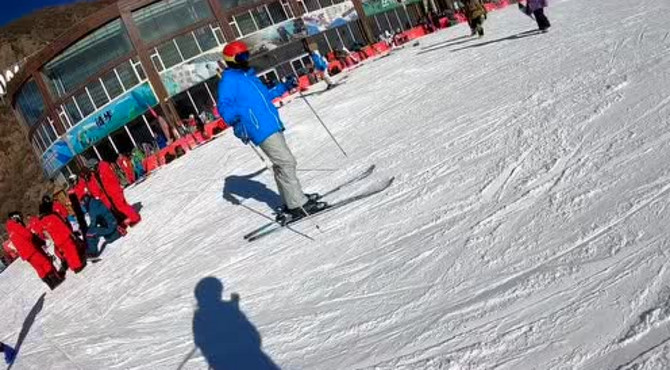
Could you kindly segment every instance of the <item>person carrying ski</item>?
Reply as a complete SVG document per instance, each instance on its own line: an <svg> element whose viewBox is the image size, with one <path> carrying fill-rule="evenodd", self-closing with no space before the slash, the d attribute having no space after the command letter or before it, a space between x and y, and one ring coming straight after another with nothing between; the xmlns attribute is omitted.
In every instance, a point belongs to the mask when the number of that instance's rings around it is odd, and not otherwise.
<svg viewBox="0 0 670 370"><path fill-rule="evenodd" d="M55 213L51 203L43 201L40 205L40 224L43 230L50 238L53 242L55 252L58 258L65 262L62 271L64 272L68 266L73 272L78 273L86 266L80 253L80 249L77 244L77 240L74 236L71 229L62 218Z"/></svg>
<svg viewBox="0 0 670 370"><path fill-rule="evenodd" d="M17 211L9 213L6 228L10 240L16 249L20 257L31 265L35 270L38 275L47 285L52 290L62 282L63 278L56 270L49 257L36 240L38 238L25 226L22 214Z"/></svg>
<svg viewBox="0 0 670 370"><path fill-rule="evenodd" d="M107 244L111 243L119 239L122 235L116 219L110 210L99 200L93 197L89 194L86 194L83 199L83 203L87 209L90 221L86 234L86 242L87 246L86 253L89 258L97 257L100 253L98 246L100 239L104 238Z"/></svg>
<svg viewBox="0 0 670 370"><path fill-rule="evenodd" d="M256 76L254 71L249 65L249 52L246 44L237 40L226 45L223 50L223 56L228 66L219 82L218 93L218 109L225 122L233 127L235 136L246 144L250 142L259 146L272 162L275 180L284 205L277 215L277 221L282 223L320 211L326 207L326 203L317 201L320 197L316 194L305 195L296 173L297 162L287 144L283 133L284 127L276 108L271 101L297 85L295 79L290 78L284 83L279 83L273 90L268 90Z"/></svg>
<svg viewBox="0 0 670 370"><path fill-rule="evenodd" d="M476 33L480 37L484 36L483 22L487 16L487 12L481 0L460 0L463 4L463 9L466 17L471 30L471 34L473 37Z"/></svg>
<svg viewBox="0 0 670 370"><path fill-rule="evenodd" d="M544 13L544 9L548 6L547 0L528 0L526 7L527 14L533 14L538 26L539 30L543 32L547 32L551 25L550 22Z"/></svg>

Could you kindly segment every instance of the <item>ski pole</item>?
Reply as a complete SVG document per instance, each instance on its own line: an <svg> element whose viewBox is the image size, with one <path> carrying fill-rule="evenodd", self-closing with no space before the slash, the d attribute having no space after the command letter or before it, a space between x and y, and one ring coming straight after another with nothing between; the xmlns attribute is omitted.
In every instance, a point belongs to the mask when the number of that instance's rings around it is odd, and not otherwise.
<svg viewBox="0 0 670 370"><path fill-rule="evenodd" d="M282 225L275 219L243 203L233 195L231 195L236 201L236 203L249 211L267 219L295 233L296 234L301 236L312 241L316 240L310 236L299 231L293 228L288 225Z"/></svg>
<svg viewBox="0 0 670 370"><path fill-rule="evenodd" d="M271 169L266 160L260 153L256 147L252 144L250 143L249 145L259 158L264 164L266 168Z"/></svg>
<svg viewBox="0 0 670 370"><path fill-rule="evenodd" d="M325 124L319 115L309 102L302 92L303 91L299 91L299 95L310 109L320 123L324 128L334 142L343 154L344 156L348 158L348 155Z"/></svg>

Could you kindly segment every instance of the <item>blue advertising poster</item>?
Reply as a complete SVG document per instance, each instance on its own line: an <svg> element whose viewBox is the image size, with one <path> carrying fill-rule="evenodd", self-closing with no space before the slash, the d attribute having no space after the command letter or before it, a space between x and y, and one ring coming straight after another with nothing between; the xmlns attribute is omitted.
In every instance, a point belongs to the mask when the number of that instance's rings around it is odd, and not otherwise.
<svg viewBox="0 0 670 370"><path fill-rule="evenodd" d="M42 159L43 167L46 173L50 176L67 164L75 156L72 152L66 142L59 138L49 149L42 155Z"/></svg>
<svg viewBox="0 0 670 370"><path fill-rule="evenodd" d="M157 105L158 101L147 82L134 88L84 120L71 129L62 137L57 140L42 156L43 168L48 175L52 175L66 165L75 155L83 152L92 145L103 139L115 131L144 113L148 108Z"/></svg>
<svg viewBox="0 0 670 370"><path fill-rule="evenodd" d="M76 154L80 154L95 143L103 139L113 132L139 116L143 113L151 106L158 104L157 99L147 82L136 87L131 91L121 96L105 107L78 124L67 133L67 138Z"/></svg>

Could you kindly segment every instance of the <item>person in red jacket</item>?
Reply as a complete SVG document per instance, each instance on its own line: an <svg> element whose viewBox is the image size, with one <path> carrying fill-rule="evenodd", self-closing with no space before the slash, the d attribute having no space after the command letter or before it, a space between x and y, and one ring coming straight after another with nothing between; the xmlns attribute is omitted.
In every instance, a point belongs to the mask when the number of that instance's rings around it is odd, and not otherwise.
<svg viewBox="0 0 670 370"><path fill-rule="evenodd" d="M92 197L98 199L108 208L112 209L112 203L103 189L95 174L95 170L90 168L84 170L83 174L88 192Z"/></svg>
<svg viewBox="0 0 670 370"><path fill-rule="evenodd" d="M67 192L70 194L75 194L80 202L86 194L86 183L84 179L75 175L71 175L69 179L70 185L70 190Z"/></svg>
<svg viewBox="0 0 670 370"><path fill-rule="evenodd" d="M94 170L96 166L104 192L108 195L114 208L122 213L127 218L122 222L130 226L134 225L141 221L141 217L137 211L126 201L121 185L110 163L103 161L98 163L97 161L91 161L88 166Z"/></svg>
<svg viewBox="0 0 670 370"><path fill-rule="evenodd" d="M21 213L16 211L10 213L6 225L6 229L9 235L9 239L15 247L21 259L31 264L39 276L52 290L63 281L63 277L59 275L46 253L35 241L35 235L26 228Z"/></svg>
<svg viewBox="0 0 670 370"><path fill-rule="evenodd" d="M54 199L52 205L53 203L53 212L63 219L63 220L69 224L68 219L69 215L69 211L67 209L64 204L59 201Z"/></svg>
<svg viewBox="0 0 670 370"><path fill-rule="evenodd" d="M54 242L54 249L58 258L64 262L62 272L69 268L76 273L80 272L84 268L85 264L82 257L84 252L83 243L77 244L77 240L73 234L70 226L59 216L53 211L53 204L48 201L43 201L40 205L40 224L44 232Z"/></svg>

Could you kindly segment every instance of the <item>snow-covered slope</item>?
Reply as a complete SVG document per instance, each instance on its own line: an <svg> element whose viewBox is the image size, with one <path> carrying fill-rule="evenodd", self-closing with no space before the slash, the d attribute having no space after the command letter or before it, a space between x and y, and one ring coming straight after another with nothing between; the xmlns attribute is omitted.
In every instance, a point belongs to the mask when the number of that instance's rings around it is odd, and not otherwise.
<svg viewBox="0 0 670 370"><path fill-rule="evenodd" d="M263 167L255 154L228 135L193 152L128 192L130 200L143 203L144 222L104 252L103 261L68 279L34 309L15 369L207 369L207 362L194 343L195 286L209 275L224 283L224 298L239 292L241 309L262 336L263 351L285 369L665 369L670 363L670 296L668 260L670 225L670 1L570 0L552 2L547 12L554 26L546 36L527 33L535 24L513 7L489 15L484 40L458 38L470 32L463 25L423 38L419 47L409 47L353 71L341 87L308 98L351 156L344 160L302 100L292 101L282 111L307 190L325 190L373 163L378 166L372 177L333 196L333 201L394 175L397 182L385 193L295 226L315 242L286 230L254 243L243 242L242 236L266 220L222 198L224 186L257 210L268 213L276 198L269 170L251 179L243 177ZM1 340L15 344L25 319L46 288L27 266L17 262L0 276ZM214 314L211 324L225 338L227 330L246 330Z"/></svg>

